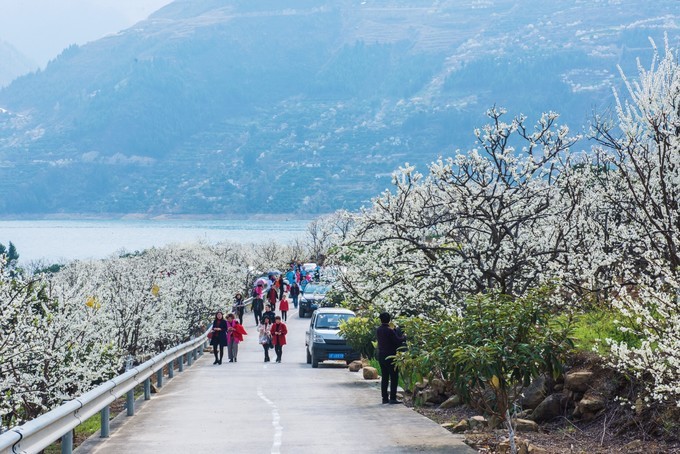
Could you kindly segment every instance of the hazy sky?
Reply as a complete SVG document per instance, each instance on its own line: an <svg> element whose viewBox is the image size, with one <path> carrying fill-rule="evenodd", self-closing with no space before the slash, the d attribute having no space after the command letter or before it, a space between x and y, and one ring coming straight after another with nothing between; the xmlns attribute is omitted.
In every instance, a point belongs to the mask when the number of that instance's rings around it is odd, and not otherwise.
<svg viewBox="0 0 680 454"><path fill-rule="evenodd" d="M145 18L173 0L0 0L0 40L7 41L42 67L72 43L82 44L124 29Z"/></svg>

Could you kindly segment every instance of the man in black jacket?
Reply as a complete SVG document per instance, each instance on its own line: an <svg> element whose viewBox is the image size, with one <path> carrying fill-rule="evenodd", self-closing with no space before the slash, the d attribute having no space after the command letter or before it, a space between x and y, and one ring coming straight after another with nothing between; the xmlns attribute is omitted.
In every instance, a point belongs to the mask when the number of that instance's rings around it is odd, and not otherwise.
<svg viewBox="0 0 680 454"><path fill-rule="evenodd" d="M402 346L405 340L404 336L399 335L389 324L391 319L390 313L384 312L379 315L381 326L377 328L378 358L382 374L381 382L382 404L397 404L401 403L396 397L398 382L398 373L392 358L397 353L397 349ZM389 385L389 396L388 393L388 383Z"/></svg>

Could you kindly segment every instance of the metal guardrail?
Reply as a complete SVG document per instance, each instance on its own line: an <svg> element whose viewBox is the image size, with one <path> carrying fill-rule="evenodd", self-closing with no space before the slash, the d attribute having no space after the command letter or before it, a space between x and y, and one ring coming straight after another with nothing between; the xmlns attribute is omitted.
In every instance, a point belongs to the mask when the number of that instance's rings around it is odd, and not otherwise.
<svg viewBox="0 0 680 454"><path fill-rule="evenodd" d="M144 399L149 401L151 392L150 378L155 372L157 388L162 386L164 366L168 365L168 378L174 377L174 366L176 361L179 373L184 370L184 364L191 366L198 356L202 355L204 346L207 342L207 331L198 337L164 352L112 379L84 394L22 425L0 434L0 454L36 453L61 438L61 454L71 454L73 447L72 430L86 420L98 412L101 414L101 437L105 438L109 436L109 405L118 398L126 395L127 416L134 416L134 387L144 383ZM244 300L246 310L251 306L253 297Z"/></svg>
<svg viewBox="0 0 680 454"><path fill-rule="evenodd" d="M119 397L127 395L127 414L131 417L134 413L134 388L139 384L144 384L145 401L150 399L150 377L155 373L158 388L162 386L164 366L168 365L168 377L172 378L174 374L174 364L177 363L179 372L183 372L185 362L190 366L203 353L203 349L207 342L207 331L198 337L166 351L114 378L84 394L22 425L0 434L0 454L37 453L60 438L62 439L61 453L72 453L73 445L72 430L94 414L100 411L102 422L101 437L109 437L109 405Z"/></svg>

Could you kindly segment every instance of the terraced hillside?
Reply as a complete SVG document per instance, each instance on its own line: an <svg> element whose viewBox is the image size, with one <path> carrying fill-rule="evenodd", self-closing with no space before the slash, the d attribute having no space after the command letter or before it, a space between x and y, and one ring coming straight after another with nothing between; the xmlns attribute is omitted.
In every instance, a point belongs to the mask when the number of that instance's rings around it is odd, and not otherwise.
<svg viewBox="0 0 680 454"><path fill-rule="evenodd" d="M408 161L422 167L439 156L473 146L472 129L484 123L483 111L495 104L536 119L542 111L555 110L577 131L595 110L605 110L612 102L611 88L619 83L616 64L633 74L636 56L647 62L651 52L650 35L660 44L666 32L672 45L680 41L676 0L619 0L542 2L537 0L399 0L288 1L260 0L178 0L127 30L80 47L69 47L43 71L22 77L0 92L0 215L66 213L231 214L315 214L341 208L355 209L389 185L391 171Z"/></svg>

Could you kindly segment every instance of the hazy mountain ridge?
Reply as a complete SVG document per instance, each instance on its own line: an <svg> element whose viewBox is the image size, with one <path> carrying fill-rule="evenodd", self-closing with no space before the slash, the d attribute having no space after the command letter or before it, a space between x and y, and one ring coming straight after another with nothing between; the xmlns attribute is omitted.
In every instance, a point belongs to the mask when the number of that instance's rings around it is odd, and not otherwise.
<svg viewBox="0 0 680 454"><path fill-rule="evenodd" d="M611 85L618 82L616 63L634 69L635 57L649 58L649 34L660 43L665 30L676 44L679 17L672 1L568 1L548 5L538 1L433 1L429 3L412 1L290 1L284 9L275 1L182 0L172 3L131 28L89 44L67 49L41 72L22 77L0 92L0 143L0 183L2 193L0 213L67 212L234 213L329 211L340 207L355 208L388 185L390 172L406 161L422 165L451 150L472 146L472 128L483 124L483 111L494 104L535 117L543 111L556 110L576 130L582 126L591 110L611 103Z"/></svg>
<svg viewBox="0 0 680 454"><path fill-rule="evenodd" d="M0 39L0 88L10 84L13 80L22 75L38 69L38 65L19 51L10 43Z"/></svg>

